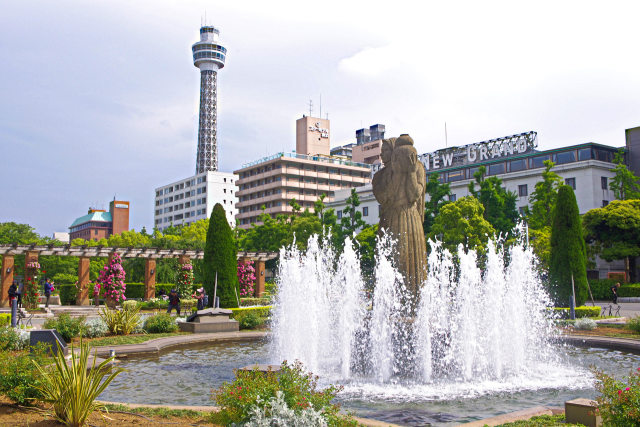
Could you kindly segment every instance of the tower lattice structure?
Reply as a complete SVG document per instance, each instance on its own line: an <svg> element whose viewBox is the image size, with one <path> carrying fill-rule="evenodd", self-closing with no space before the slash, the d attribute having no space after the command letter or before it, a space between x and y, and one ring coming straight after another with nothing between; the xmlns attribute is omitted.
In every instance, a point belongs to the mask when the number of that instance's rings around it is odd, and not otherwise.
<svg viewBox="0 0 640 427"><path fill-rule="evenodd" d="M219 30L212 26L202 26L200 30L200 40L192 46L194 65L199 68L201 73L198 142L196 165L196 174L208 171L218 171L217 131L217 71L225 66L226 50L219 42Z"/></svg>

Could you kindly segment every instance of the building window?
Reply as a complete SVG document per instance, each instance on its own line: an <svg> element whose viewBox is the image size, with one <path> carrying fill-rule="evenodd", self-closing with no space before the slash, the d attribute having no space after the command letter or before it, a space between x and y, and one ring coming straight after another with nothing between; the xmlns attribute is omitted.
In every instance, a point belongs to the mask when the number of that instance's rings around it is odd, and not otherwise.
<svg viewBox="0 0 640 427"><path fill-rule="evenodd" d="M606 207L609 203L609 201L607 200L602 200L602 207Z"/></svg>
<svg viewBox="0 0 640 427"><path fill-rule="evenodd" d="M603 190L607 190L608 188L608 178L606 177L601 177L601 186Z"/></svg>
<svg viewBox="0 0 640 427"><path fill-rule="evenodd" d="M574 190L576 190L576 183L575 178L566 178L565 181L565 185L571 186L570 187Z"/></svg>
<svg viewBox="0 0 640 427"><path fill-rule="evenodd" d="M518 186L518 191L519 197L524 197L528 196L528 188L527 184L523 184Z"/></svg>
<svg viewBox="0 0 640 427"><path fill-rule="evenodd" d="M368 207L364 206L366 207L363 207L363 216L368 216L369 212L369 211Z"/></svg>
<svg viewBox="0 0 640 427"><path fill-rule="evenodd" d="M518 159L520 160L515 160L510 162L510 172L514 172L524 170L527 168L526 159Z"/></svg>
<svg viewBox="0 0 640 427"><path fill-rule="evenodd" d="M499 164L495 164L489 165L488 171L487 175L491 176L494 175L504 174L505 172L505 164L503 163L497 163Z"/></svg>
<svg viewBox="0 0 640 427"><path fill-rule="evenodd" d="M458 199L457 198L456 194L450 194L449 196L449 200L450 202L454 202Z"/></svg>
<svg viewBox="0 0 640 427"><path fill-rule="evenodd" d="M96 228L94 231L94 235L97 235L98 234L98 230Z"/></svg>
<svg viewBox="0 0 640 427"><path fill-rule="evenodd" d="M569 152L564 152L558 153L553 155L553 160L555 164L564 164L577 161L576 160L575 153L575 151L567 151Z"/></svg>
<svg viewBox="0 0 640 427"><path fill-rule="evenodd" d="M341 219L342 217L342 210L338 210L340 211L337 211L337 219Z"/></svg>
<svg viewBox="0 0 640 427"><path fill-rule="evenodd" d="M518 213L519 211L520 216L525 216L526 214L526 206L523 206L518 208Z"/></svg>

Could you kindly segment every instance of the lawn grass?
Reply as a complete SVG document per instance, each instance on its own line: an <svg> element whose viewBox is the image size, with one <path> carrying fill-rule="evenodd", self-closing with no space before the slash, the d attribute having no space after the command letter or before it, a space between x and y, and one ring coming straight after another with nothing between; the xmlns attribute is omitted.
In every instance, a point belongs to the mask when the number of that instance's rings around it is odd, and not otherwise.
<svg viewBox="0 0 640 427"><path fill-rule="evenodd" d="M109 346L131 344L139 344L153 339L181 335L191 335L187 332L177 332L173 333L160 333L152 334L130 335L125 335L102 337L89 339L85 338L82 341L89 344L90 347ZM75 338L73 343L78 343L81 339Z"/></svg>
<svg viewBox="0 0 640 427"><path fill-rule="evenodd" d="M159 408L143 407L130 407L126 405L118 404L106 404L105 406L108 411L113 411L128 412L152 416L159 416L163 418L175 417L195 419L208 418L212 415L208 412L202 412L193 410L181 409L172 409L160 407Z"/></svg>

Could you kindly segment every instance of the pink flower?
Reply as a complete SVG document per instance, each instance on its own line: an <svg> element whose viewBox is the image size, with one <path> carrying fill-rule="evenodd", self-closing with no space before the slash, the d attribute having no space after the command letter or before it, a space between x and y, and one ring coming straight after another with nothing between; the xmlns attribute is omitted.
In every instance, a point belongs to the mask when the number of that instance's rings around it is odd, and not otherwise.
<svg viewBox="0 0 640 427"><path fill-rule="evenodd" d="M618 394L621 395L622 394L622 390L618 390Z"/></svg>
<svg viewBox="0 0 640 427"><path fill-rule="evenodd" d="M624 391L628 391L631 389L628 387L624 389L626 390Z"/></svg>

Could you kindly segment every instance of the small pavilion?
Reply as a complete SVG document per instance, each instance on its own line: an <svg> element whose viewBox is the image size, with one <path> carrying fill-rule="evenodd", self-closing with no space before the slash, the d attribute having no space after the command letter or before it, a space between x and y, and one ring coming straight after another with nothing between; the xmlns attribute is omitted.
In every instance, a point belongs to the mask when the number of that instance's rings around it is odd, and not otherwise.
<svg viewBox="0 0 640 427"><path fill-rule="evenodd" d="M117 253L123 258L142 258L146 260L145 266L144 283L145 287L144 296L145 301L155 297L155 285L156 259L177 258L182 265L193 259L204 259L204 250L163 249L157 248L128 248L97 246L82 246L29 245L9 244L0 246L0 255L2 255L2 265L0 289L0 307L9 307L8 290L13 281L14 275L14 256L19 255L25 255L25 272L27 268L27 264L37 262L40 255L71 256L79 258L78 269L78 293L76 301L76 305L89 305L89 286L90 257L106 257L110 259ZM265 262L278 257L278 252L238 252L237 257L243 262L254 261L256 272L256 281L255 288L256 296L260 296L264 292L265 282Z"/></svg>

